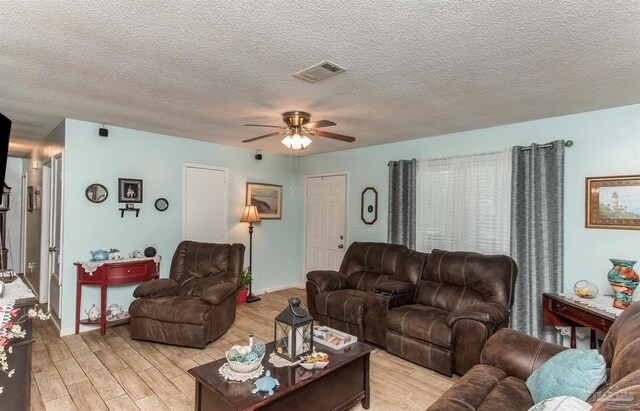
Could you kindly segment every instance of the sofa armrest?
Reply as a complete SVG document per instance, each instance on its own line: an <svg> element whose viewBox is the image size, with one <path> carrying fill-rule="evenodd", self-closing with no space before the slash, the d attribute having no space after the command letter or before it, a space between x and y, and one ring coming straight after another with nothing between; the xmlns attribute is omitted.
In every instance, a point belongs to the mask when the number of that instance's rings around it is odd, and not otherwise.
<svg viewBox="0 0 640 411"><path fill-rule="evenodd" d="M497 324L508 319L510 313L507 307L506 307L501 304L489 302L479 302L461 307L451 312L447 319L447 324L452 329L456 322L464 319L469 320L474 320L482 323L486 325L492 325Z"/></svg>
<svg viewBox="0 0 640 411"><path fill-rule="evenodd" d="M403 294L414 293L416 288L414 284L408 282L396 280L392 280L390 281L386 281L382 283L376 285L375 289L390 293Z"/></svg>
<svg viewBox="0 0 640 411"><path fill-rule="evenodd" d="M504 328L495 333L487 342L481 354L480 363L493 366L505 371L509 375L516 377L524 381L547 360L556 354L567 348L560 345L547 342L512 329Z"/></svg>
<svg viewBox="0 0 640 411"><path fill-rule="evenodd" d="M168 278L164 279L156 279L142 283L133 291L133 296L137 298L148 297L159 297L171 295L175 295L180 285L175 280Z"/></svg>
<svg viewBox="0 0 640 411"><path fill-rule="evenodd" d="M313 283L317 287L319 292L326 291L330 291L350 288L348 282L348 278L346 275L336 271L328 270L318 270L316 271L310 271L307 275L307 281Z"/></svg>
<svg viewBox="0 0 640 411"><path fill-rule="evenodd" d="M210 303L214 305L218 305L227 298L237 291L236 285L230 282L222 282L224 283L217 284L210 287L201 292L200 297L201 299Z"/></svg>

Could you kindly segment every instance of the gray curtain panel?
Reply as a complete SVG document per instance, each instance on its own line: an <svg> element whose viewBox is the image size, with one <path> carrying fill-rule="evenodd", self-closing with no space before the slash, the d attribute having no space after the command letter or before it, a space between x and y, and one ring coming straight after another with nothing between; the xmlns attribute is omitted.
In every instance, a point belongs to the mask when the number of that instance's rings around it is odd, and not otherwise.
<svg viewBox="0 0 640 411"><path fill-rule="evenodd" d="M511 327L531 335L552 342L561 343L560 332L553 327L542 326L542 292L563 292L563 204L564 182L564 140L553 141L553 148L541 148L536 144L532 144L530 149L524 150L519 146L513 147L512 166L511 246L511 256L517 263L519 272L515 290L515 299L511 319Z"/></svg>
<svg viewBox="0 0 640 411"><path fill-rule="evenodd" d="M416 174L417 162L415 158L411 160L402 160L389 162L389 195L388 218L388 243L402 244L412 249L415 249L416 239Z"/></svg>

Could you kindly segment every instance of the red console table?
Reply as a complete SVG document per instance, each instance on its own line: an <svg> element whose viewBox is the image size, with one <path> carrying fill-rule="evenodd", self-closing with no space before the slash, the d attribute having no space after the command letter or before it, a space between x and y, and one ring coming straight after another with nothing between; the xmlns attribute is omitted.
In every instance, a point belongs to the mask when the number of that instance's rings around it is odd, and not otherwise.
<svg viewBox="0 0 640 411"><path fill-rule="evenodd" d="M130 322L128 318L106 322L106 309L107 287L144 282L159 277L159 257L153 258L142 258L119 260L93 261L79 262L74 263L77 269L76 316L75 333L78 334L80 324L100 325L101 336L105 334L107 326L112 326ZM98 320L80 319L81 309L82 285L99 286L101 289L100 308L101 316Z"/></svg>

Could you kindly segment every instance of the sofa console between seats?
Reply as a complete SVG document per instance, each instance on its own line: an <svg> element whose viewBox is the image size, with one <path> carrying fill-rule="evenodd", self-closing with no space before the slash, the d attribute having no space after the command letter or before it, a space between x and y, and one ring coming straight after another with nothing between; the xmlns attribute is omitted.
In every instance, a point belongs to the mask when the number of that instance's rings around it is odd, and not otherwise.
<svg viewBox="0 0 640 411"><path fill-rule="evenodd" d="M476 253L434 250L429 254L417 252L397 244L354 242L346 252L339 271L312 271L307 274L306 290L308 307L312 316L322 324L357 336L359 340L375 344L398 356L448 375L454 372L463 374L480 361L480 353L487 339L499 329L507 326L513 298L517 269L515 262L507 256L488 256Z"/></svg>

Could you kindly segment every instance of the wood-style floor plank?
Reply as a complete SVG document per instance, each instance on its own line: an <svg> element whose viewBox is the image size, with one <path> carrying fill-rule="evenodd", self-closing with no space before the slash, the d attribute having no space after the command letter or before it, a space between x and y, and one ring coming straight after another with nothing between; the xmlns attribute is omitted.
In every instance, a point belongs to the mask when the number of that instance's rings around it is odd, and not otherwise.
<svg viewBox="0 0 640 411"><path fill-rule="evenodd" d="M289 297L296 296L305 299L304 290L290 289L263 295L260 302L238 306L236 321L227 333L203 349L187 348L130 339L129 324L108 328L105 336L101 336L97 330L60 338L55 327L51 323L35 322L32 367L31 411L52 410L61 411L86 410L135 411L194 410L195 382L186 371L192 367L224 357L226 350L234 344L246 344L249 334L253 334L255 340L267 342L273 339L273 320L286 306ZM375 349L371 355L371 411L401 410L406 411L424 410L449 388L458 377L450 378L392 355L381 349ZM358 402L348 411L362 411L362 407Z"/></svg>
<svg viewBox="0 0 640 411"><path fill-rule="evenodd" d="M105 401L106 406L108 407L109 411L137 411L140 409L136 405L131 399L128 395L124 395Z"/></svg>
<svg viewBox="0 0 640 411"><path fill-rule="evenodd" d="M71 397L77 409L80 410L102 411L107 410L107 407L102 399L90 381L87 378L75 384L67 385Z"/></svg>

